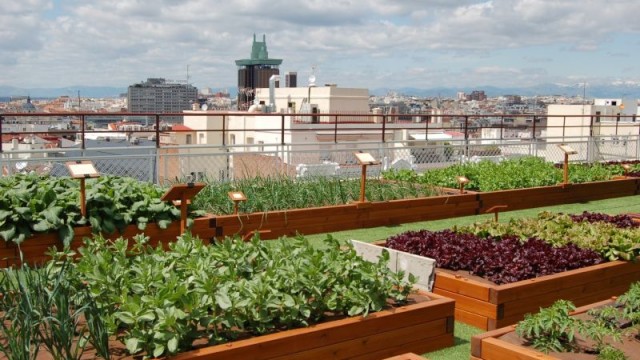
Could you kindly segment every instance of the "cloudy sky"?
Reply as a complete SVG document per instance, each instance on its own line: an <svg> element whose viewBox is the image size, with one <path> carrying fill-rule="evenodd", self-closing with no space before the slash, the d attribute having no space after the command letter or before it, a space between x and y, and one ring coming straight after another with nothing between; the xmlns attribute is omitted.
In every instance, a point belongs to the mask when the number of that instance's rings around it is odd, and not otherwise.
<svg viewBox="0 0 640 360"><path fill-rule="evenodd" d="M65 0L1 0L0 5L0 84L24 88L84 85L125 87L150 77L163 77L176 80L185 79L189 67L190 81L198 87L235 87L237 80L234 60L249 57L254 32L260 40L266 33L269 57L284 59L280 72L297 71L300 85L304 85L313 65L319 83L336 83L344 87L419 87L529 86L545 83L598 83L616 81L640 81L640 0L500 0L486 1L464 0L103 0L97 1Z"/></svg>

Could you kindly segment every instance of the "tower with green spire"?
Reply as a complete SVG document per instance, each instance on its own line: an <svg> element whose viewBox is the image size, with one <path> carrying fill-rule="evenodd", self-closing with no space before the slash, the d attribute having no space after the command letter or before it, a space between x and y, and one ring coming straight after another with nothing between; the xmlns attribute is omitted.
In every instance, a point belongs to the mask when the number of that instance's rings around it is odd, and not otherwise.
<svg viewBox="0 0 640 360"><path fill-rule="evenodd" d="M269 59L266 42L266 35L263 35L262 42L256 40L256 36L254 33L250 59L242 59L234 61L238 67L238 109L242 110L248 108L252 103L255 97L255 88L265 88L269 87L269 78L273 75L279 75L279 66L283 60L281 59Z"/></svg>

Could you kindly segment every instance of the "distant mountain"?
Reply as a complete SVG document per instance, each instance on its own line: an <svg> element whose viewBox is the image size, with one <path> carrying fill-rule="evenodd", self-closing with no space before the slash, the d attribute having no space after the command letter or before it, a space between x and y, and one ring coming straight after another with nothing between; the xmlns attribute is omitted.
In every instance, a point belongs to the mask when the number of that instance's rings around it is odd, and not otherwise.
<svg viewBox="0 0 640 360"><path fill-rule="evenodd" d="M389 87L370 89L370 95L382 96L392 92L411 96L428 97L454 98L458 92L464 92L468 94L475 90L483 90L488 97L494 97L506 95L537 96L549 95L582 96L584 91L587 98L613 98L640 99L640 83L632 82L615 82L610 84L594 85L588 84L586 89L579 85L551 84L541 84L529 87L506 87L484 86L454 88L450 87L419 88L413 87L390 88ZM59 88L20 88L8 86L0 86L0 99L15 96L24 96L29 95L35 98L54 98L65 95L73 97L78 96L78 90L83 98L89 97L100 98L116 97L127 92L127 87L74 86ZM225 88L212 88L213 92L228 90L232 98L237 95L237 87L230 86Z"/></svg>
<svg viewBox="0 0 640 360"><path fill-rule="evenodd" d="M59 88L21 88L9 86L0 86L0 98L4 97L19 96L26 96L28 95L35 98L54 98L62 96L78 97L78 90L82 98L102 98L117 97L121 94L127 92L127 88L113 87L87 86L75 86Z"/></svg>
<svg viewBox="0 0 640 360"><path fill-rule="evenodd" d="M393 88L378 88L370 90L370 95L383 96L390 92L394 92L405 95L423 97L431 97L454 98L458 92L464 92L468 94L475 90L483 90L488 97L494 97L508 95L535 96L552 95L564 95L569 97L586 95L586 98L613 98L640 99L640 83L627 82L625 83L616 83L600 85L588 85L584 88L578 85L548 84L542 84L530 87L506 87L484 86L453 88L442 87L430 88L415 88L411 87Z"/></svg>

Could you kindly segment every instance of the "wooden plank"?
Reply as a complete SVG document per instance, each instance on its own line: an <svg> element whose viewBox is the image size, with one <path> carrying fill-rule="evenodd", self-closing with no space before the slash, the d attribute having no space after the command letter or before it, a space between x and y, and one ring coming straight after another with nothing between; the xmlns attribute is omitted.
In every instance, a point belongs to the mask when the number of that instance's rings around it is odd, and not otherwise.
<svg viewBox="0 0 640 360"><path fill-rule="evenodd" d="M490 300L497 304L504 303L523 298L527 298L533 295L542 294L556 291L562 288L570 287L575 285L591 283L595 279L612 278L632 273L637 275L640 281L640 263L621 261L615 261L545 276L513 283L497 286L495 296Z"/></svg>
<svg viewBox="0 0 640 360"><path fill-rule="evenodd" d="M488 284L473 280L462 276L458 276L436 269L434 288L438 288L447 291L485 301L489 301L490 297L490 290L497 287L494 285Z"/></svg>
<svg viewBox="0 0 640 360"><path fill-rule="evenodd" d="M349 358L349 360L377 360L393 354L410 350L416 353L425 353L453 346L454 344L454 338L452 334L446 334L448 335L443 335L426 340L421 340L417 342L409 343L401 347L388 348L374 353L356 357L354 358ZM422 357L419 357L420 360L426 360Z"/></svg>
<svg viewBox="0 0 640 360"><path fill-rule="evenodd" d="M472 336L471 341L471 355L477 357L481 357L482 343L484 339L491 338L497 338L502 336L510 332L515 330L515 326L509 326L502 328L488 331L484 333L479 334Z"/></svg>
<svg viewBox="0 0 640 360"><path fill-rule="evenodd" d="M480 329L484 330L488 330L488 317L457 308L455 311L455 320Z"/></svg>
<svg viewBox="0 0 640 360"><path fill-rule="evenodd" d="M557 288L556 291L545 293L532 295L528 297L525 296L502 304L504 317L508 317L517 314L521 314L527 312L537 311L541 307L547 307L557 300L561 299L568 300L578 299L592 294L603 300L613 295L620 295L618 294L610 294L609 283L609 278L599 278L595 277L591 283L582 284L578 283L573 286L561 287ZM522 292L527 294L527 288L523 286Z"/></svg>
<svg viewBox="0 0 640 360"><path fill-rule="evenodd" d="M309 327L285 331L216 346L212 346L181 354L173 358L176 360L185 359L212 360L237 359L251 358L256 359L265 359L303 351L310 343L313 348L374 335L400 326L401 328L419 325L424 322L437 321L442 318L450 318L453 314L454 301L435 295L429 294L433 300L374 313L365 318L359 317L346 318Z"/></svg>
<svg viewBox="0 0 640 360"><path fill-rule="evenodd" d="M611 298L611 293L616 294L621 294L628 290L629 285L618 285L614 287L602 289L602 291L596 292L591 292L587 293L582 296L574 297L570 300L577 306L584 306ZM524 310L519 313L513 313L501 319L493 321L489 320L489 329L493 329L503 327L509 325L514 324L523 319L526 313L534 313L538 312L540 308L552 305L554 301L541 303L539 307L533 308L528 311ZM562 297L558 297L560 300Z"/></svg>
<svg viewBox="0 0 640 360"><path fill-rule="evenodd" d="M414 353L404 353L406 354L402 354L386 358L386 359L383 360L425 360L425 358L421 356Z"/></svg>
<svg viewBox="0 0 640 360"><path fill-rule="evenodd" d="M274 358L271 360L293 360L316 359L352 359L357 357L372 358L371 353L380 353L378 352L394 353L393 348L405 348L399 351L414 350L406 348L406 344L424 341L446 334L446 319L440 319L431 322L418 324L413 326L403 327L375 334L337 343L300 352L294 353L288 351L285 347L283 356ZM453 339L453 334L448 335ZM377 354L375 358L380 358Z"/></svg>
<svg viewBox="0 0 640 360"><path fill-rule="evenodd" d="M494 338L487 338L483 340L481 358L485 360L557 360L557 358L553 357L537 351L522 347Z"/></svg>
<svg viewBox="0 0 640 360"><path fill-rule="evenodd" d="M440 289L434 288L434 293L450 298L455 300L455 305L456 309L459 309L483 316L485 316L490 319L493 318L495 319L497 315L497 306L493 304L473 298Z"/></svg>

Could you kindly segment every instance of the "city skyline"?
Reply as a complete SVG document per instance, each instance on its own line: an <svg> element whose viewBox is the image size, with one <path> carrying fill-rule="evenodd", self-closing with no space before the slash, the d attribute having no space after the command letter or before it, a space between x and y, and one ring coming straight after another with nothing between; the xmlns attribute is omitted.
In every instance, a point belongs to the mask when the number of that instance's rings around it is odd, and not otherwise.
<svg viewBox="0 0 640 360"><path fill-rule="evenodd" d="M621 82L640 86L640 71L633 61L640 56L640 26L632 15L640 13L638 1L590 2L518 0L472 1L410 1L252 1L159 1L150 6L145 2L134 0L87 3L74 0L31 0L0 3L0 85L25 88L46 87L69 87L79 85L124 87L151 77L186 79L197 87L232 87L238 80L234 60L249 56L253 34L266 35L270 56L283 59L280 72L297 71L299 85L304 86L313 66L319 83L337 83L341 86L370 88L393 87L435 88L440 87L524 87L542 84L605 84Z"/></svg>

